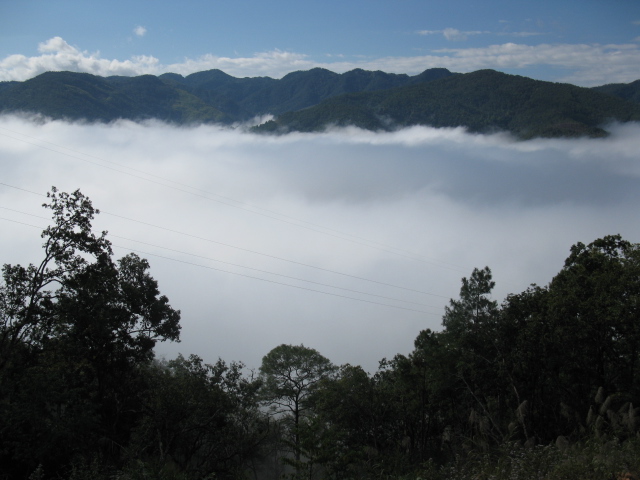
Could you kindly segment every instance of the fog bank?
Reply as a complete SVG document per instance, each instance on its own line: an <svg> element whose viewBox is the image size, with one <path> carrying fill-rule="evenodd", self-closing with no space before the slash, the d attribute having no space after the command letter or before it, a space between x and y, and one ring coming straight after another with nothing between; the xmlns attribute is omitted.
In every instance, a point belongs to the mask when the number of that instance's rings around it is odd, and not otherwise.
<svg viewBox="0 0 640 480"><path fill-rule="evenodd" d="M611 126L612 135L605 139L517 141L505 134L471 135L460 129L411 128L391 133L373 133L348 128L320 134L291 134L275 138L209 126L178 128L162 124L121 122L110 125L88 125L46 122L8 116L0 117L0 183L0 260L4 263L40 262L39 228L47 224L42 196L54 185L65 192L80 188L102 212L94 223L96 229L109 231L118 257L132 250L147 258L163 292L182 313L182 343L159 345L159 354L196 353L212 363L219 357L258 367L262 356L280 343L303 344L317 349L334 362L358 364L373 372L381 358L409 352L420 329L438 329L447 299L458 296L461 278L477 267L490 266L496 282L495 299L524 290L530 283L547 284L560 269L571 245L618 232L631 242L640 242L637 208L640 200L640 124Z"/></svg>

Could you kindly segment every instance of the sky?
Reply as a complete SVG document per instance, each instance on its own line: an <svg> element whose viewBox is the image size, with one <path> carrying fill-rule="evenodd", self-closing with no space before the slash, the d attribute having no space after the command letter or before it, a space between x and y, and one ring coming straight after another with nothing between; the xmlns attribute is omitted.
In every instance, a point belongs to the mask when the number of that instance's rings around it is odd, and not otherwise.
<svg viewBox="0 0 640 480"><path fill-rule="evenodd" d="M94 221L96 231L107 230L117 258L132 252L148 259L161 291L182 314L182 342L157 345L158 356L196 353L208 362L240 360L255 370L266 353L282 343L313 347L336 364L352 363L374 373L381 358L410 353L420 329L440 330L445 305L459 294L461 279L477 268L491 267L496 283L492 298L499 302L533 283L545 286L561 268L572 244L618 233L631 242L640 243L640 124L608 125L611 136L601 139L557 139L518 141L506 134L474 135L462 129L409 128L384 134L347 128L315 134L290 134L273 138L218 126L175 127L156 122L137 123L122 121L107 125L72 124L30 116L2 115L0 119L0 263L37 264L42 257L40 232L50 221L42 204L51 185L68 192L79 188L103 212ZM234 76L282 76L291 71L321 66L337 72L360 68L414 74L435 66L461 72L489 68L551 81L566 81L585 86L640 79L640 3L635 1L477 2L193 2L0 2L0 80L24 80L47 70L78 70L103 75L175 72L185 74L217 67Z"/></svg>
<svg viewBox="0 0 640 480"><path fill-rule="evenodd" d="M377 0L308 2L240 0L235 2L201 1L180 2L115 0L111 2L85 1L0 0L0 80L24 80L48 70L82 71L102 75L128 75L174 73L186 74L216 68L236 77L269 76L279 78L290 72L319 66L340 73L357 68L415 75L428 68L441 67L463 73L488 68L539 79L592 86L615 82L626 83L640 78L640 3L634 0L489 0L481 3L468 0L427 1L421 0Z"/></svg>

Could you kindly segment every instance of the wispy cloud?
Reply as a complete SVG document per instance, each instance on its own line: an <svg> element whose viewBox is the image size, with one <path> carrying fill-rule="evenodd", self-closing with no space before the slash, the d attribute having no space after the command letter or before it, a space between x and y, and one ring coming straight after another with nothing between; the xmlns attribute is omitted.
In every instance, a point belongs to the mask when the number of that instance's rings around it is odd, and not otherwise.
<svg viewBox="0 0 640 480"><path fill-rule="evenodd" d="M446 28L442 30L423 30L416 32L420 35L429 35L442 34L447 40L452 41L462 41L467 40L469 36L479 35L484 34L489 34L492 32L486 31L461 31L457 29L453 28Z"/></svg>
<svg viewBox="0 0 640 480"><path fill-rule="evenodd" d="M562 75L548 80L562 81L588 86L617 82L630 82L640 78L640 45L634 43L611 45L587 44L550 44L528 45L516 43L507 43L475 48L453 48L434 50L428 55L377 58L337 57L335 61L317 61L302 53L278 50L257 53L250 57L226 57L209 54L193 59L187 58L180 63L162 64L158 58L147 55L140 55L124 60L102 58L99 52L84 51L68 43L60 37L54 37L39 45L39 55L30 57L22 55L12 55L0 60L0 81L25 80L44 72L65 70L91 73L104 76L113 75L125 75L158 74L172 72L184 75L210 69L220 69L233 76L267 76L279 78L293 71L321 67L340 73L359 68L397 73L417 74L429 68L442 67L463 73L486 68L516 70L539 66L551 66ZM474 33L470 32L450 32L451 37Z"/></svg>
<svg viewBox="0 0 640 480"><path fill-rule="evenodd" d="M143 26L136 26L133 31L136 36L142 37L147 33L147 29Z"/></svg>
<svg viewBox="0 0 640 480"><path fill-rule="evenodd" d="M503 32L496 32L495 35L500 36L507 36L518 37L522 38L538 36L546 35L549 33L545 32L522 31L518 32L510 32L507 31Z"/></svg>
<svg viewBox="0 0 640 480"><path fill-rule="evenodd" d="M450 41L462 41L467 40L470 36L483 35L507 36L516 37L520 37L522 38L535 36L546 35L546 32L521 31L517 32L505 31L496 32L488 31L463 31L453 28L446 28L442 30L421 30L415 33L422 36L433 35L441 35L446 39Z"/></svg>

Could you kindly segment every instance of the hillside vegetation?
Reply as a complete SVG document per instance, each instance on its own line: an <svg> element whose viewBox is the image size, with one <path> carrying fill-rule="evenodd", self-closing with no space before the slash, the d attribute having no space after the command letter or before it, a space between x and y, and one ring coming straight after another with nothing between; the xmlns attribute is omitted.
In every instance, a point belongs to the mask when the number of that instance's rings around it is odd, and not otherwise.
<svg viewBox="0 0 640 480"><path fill-rule="evenodd" d="M265 354L258 372L248 372L240 362L207 364L196 355L161 362L153 358L155 343L180 339L180 311L173 308L149 272L149 262L131 253L115 261L106 231L96 236L90 224L98 212L81 192L61 193L53 189L45 208L51 210L53 222L43 233L42 259L27 266L4 264L0 289L0 478L10 480L204 479L449 480L610 480L640 469L640 246L613 235L572 246L564 264L550 283L507 296L501 304L490 297L494 285L490 268L477 268L462 280L459 297L450 301L442 318L442 329L417 331L413 350L381 361L373 374L356 365L336 365L310 346L281 344Z"/></svg>
<svg viewBox="0 0 640 480"><path fill-rule="evenodd" d="M431 82L384 91L352 94L327 100L312 108L284 114L259 129L273 131L318 131L332 125L343 126L352 125L371 130L385 130L414 125L427 125L437 127L465 127L473 132L509 131L523 138L567 136L604 136L606 123L612 121L625 122L640 119L639 104L593 90L570 85L539 81L489 70L483 70L463 75L457 75Z"/></svg>
<svg viewBox="0 0 640 480"><path fill-rule="evenodd" d="M265 77L235 78L219 70L204 71L185 76L169 73L158 76L146 75L135 77L103 77L73 72L48 72L24 82L0 82L0 113L24 112L40 114L55 119L108 122L123 119L137 120L154 119L178 124L211 123L229 125L269 114L277 116L272 120L253 129L257 132L282 133L293 131L318 131L335 126L351 125L370 130L388 130L415 125L439 127L464 127L473 132L508 131L521 138L578 136L605 137L608 123L640 120L640 80L627 85L615 84L589 89L567 84L545 82L489 70L483 70L466 74L456 74L444 69L430 69L414 76L356 69L342 74L319 68L291 73L280 79Z"/></svg>

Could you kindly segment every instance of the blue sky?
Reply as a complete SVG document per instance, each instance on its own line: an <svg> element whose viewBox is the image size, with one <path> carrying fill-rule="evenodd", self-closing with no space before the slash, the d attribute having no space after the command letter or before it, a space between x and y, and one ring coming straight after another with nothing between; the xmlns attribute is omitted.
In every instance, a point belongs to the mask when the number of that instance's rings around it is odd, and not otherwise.
<svg viewBox="0 0 640 480"><path fill-rule="evenodd" d="M47 70L77 70L103 75L159 74L168 71L185 74L217 67L234 76L282 76L289 72L321 66L340 73L354 68L377 69L390 72L416 74L427 68L444 67L460 73L488 68L550 81L565 81L586 86L617 82L629 82L640 78L640 2L633 0L571 0L539 1L493 0L482 2L463 0L435 1L334 1L314 2L284 1L266 2L250 0L233 2L201 1L170 2L164 1L16 1L0 0L0 80L24 80Z"/></svg>

